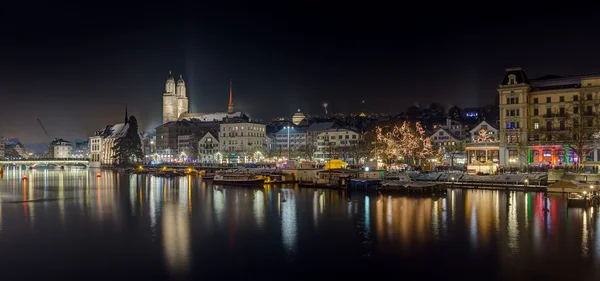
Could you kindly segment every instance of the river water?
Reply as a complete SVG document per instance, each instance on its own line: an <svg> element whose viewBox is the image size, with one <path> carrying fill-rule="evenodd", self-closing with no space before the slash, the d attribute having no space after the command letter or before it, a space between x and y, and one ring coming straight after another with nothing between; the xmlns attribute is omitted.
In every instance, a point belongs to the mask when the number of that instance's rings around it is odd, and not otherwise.
<svg viewBox="0 0 600 281"><path fill-rule="evenodd" d="M143 175L121 175L103 170L99 179L95 171L7 170L0 181L0 275L3 280L334 280L353 278L491 280L598 280L600 276L600 229L598 208L567 208L563 196L537 193L471 190L450 190L441 196L409 196L392 192L366 192L302 188L292 185L256 188L243 188L214 186L194 177L164 179Z"/></svg>

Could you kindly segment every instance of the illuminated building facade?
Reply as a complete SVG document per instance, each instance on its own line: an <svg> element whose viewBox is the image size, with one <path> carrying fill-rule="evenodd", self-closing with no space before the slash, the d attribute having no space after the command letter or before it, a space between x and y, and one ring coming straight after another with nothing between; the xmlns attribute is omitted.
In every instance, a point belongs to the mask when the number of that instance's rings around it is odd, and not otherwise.
<svg viewBox="0 0 600 281"><path fill-rule="evenodd" d="M567 132L573 129L574 119L586 121L587 127L598 126L597 121L591 118L599 113L600 95L600 75L594 74L562 77L554 75L549 75L534 79L529 79L524 70L518 67L506 69L504 77L498 88L500 113L500 137L499 160L501 165L541 164L548 165L570 165L579 157L563 143L552 137ZM589 155L583 155L583 161L597 161L599 157L598 149L593 149Z"/></svg>
<svg viewBox="0 0 600 281"><path fill-rule="evenodd" d="M466 144L465 148L467 157L466 162L468 171L479 172L485 171L486 172L495 172L500 162L500 144L498 136L499 130L495 128L488 123L483 121L472 129L470 132L470 142Z"/></svg>
<svg viewBox="0 0 600 281"><path fill-rule="evenodd" d="M181 75L179 79L176 84L173 75L169 71L169 75L165 83L165 90L163 93L162 111L163 115L163 123L177 121L180 115L188 112L188 98L186 94L186 88L185 83Z"/></svg>
<svg viewBox="0 0 600 281"><path fill-rule="evenodd" d="M235 120L230 120L231 123L227 122L219 124L219 148L223 161L229 163L239 163L256 162L257 158L263 157L266 152L266 125L249 121Z"/></svg>

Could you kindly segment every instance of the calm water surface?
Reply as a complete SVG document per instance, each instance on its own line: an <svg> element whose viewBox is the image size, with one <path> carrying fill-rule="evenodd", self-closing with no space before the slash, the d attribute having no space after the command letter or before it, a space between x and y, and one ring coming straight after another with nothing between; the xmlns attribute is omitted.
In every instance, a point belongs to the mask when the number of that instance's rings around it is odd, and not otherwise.
<svg viewBox="0 0 600 281"><path fill-rule="evenodd" d="M392 193L370 193L298 188L292 185L279 187L245 188L214 186L195 178L163 179L138 175L127 176L103 170L101 179L95 176L97 171L50 171L8 170L0 181L0 277L4 280L336 280L362 277L367 278L445 280L531 280L538 277L547 280L598 280L600 276L600 229L598 208L582 209L567 208L561 195L552 195L547 199L540 193L450 190L443 196L414 197ZM22 182L22 175L27 175L29 179Z"/></svg>

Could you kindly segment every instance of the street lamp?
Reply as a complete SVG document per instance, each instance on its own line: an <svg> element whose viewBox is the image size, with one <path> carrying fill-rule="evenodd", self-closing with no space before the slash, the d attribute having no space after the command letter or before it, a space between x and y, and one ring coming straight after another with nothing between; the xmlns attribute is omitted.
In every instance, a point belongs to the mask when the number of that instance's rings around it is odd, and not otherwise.
<svg viewBox="0 0 600 281"><path fill-rule="evenodd" d="M287 126L285 127L287 130L287 150L288 154L287 157L289 161L290 158L290 132L291 126Z"/></svg>

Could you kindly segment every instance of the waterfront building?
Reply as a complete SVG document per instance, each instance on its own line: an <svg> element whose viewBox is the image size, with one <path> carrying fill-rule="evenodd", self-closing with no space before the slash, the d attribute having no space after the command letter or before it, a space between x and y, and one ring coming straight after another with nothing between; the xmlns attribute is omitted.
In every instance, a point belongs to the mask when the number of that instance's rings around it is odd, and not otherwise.
<svg viewBox="0 0 600 281"><path fill-rule="evenodd" d="M552 165L571 165L581 157L582 162L589 161L598 161L600 156L597 147L592 147L586 155L577 155L569 145L569 138L577 138L579 134L576 130L596 131L600 127L600 123L597 117L600 112L598 105L600 101L600 74L592 74L564 76L549 75L534 79L529 79L525 71L520 67L506 69L505 74L497 90L499 95L500 111L500 137L499 160L501 165L541 164ZM584 137L589 140L589 135Z"/></svg>
<svg viewBox="0 0 600 281"><path fill-rule="evenodd" d="M297 151L307 144L307 135L306 128L302 128L290 126L286 126L274 135L274 141L275 147L279 150L282 157L287 157L289 149L291 159L292 158L295 158Z"/></svg>
<svg viewBox="0 0 600 281"><path fill-rule="evenodd" d="M223 159L226 163L241 163L256 162L257 159L261 159L266 154L266 125L258 123L247 121L232 119L220 124L219 128L219 150L222 155Z"/></svg>
<svg viewBox="0 0 600 281"><path fill-rule="evenodd" d="M205 164L215 164L220 163L220 159L218 159L219 145L218 133L214 134L208 131L198 142L198 153L197 151L198 158L198 162Z"/></svg>
<svg viewBox="0 0 600 281"><path fill-rule="evenodd" d="M169 75L165 83L165 90L163 93L162 107L163 119L163 123L177 121L181 115L188 112L188 98L186 92L186 88L185 83L181 74L177 84L170 70Z"/></svg>
<svg viewBox="0 0 600 281"><path fill-rule="evenodd" d="M211 132L217 135L219 128L219 123L215 122L202 122L196 119L192 119L190 120L173 121L161 125L156 128L156 153L153 154L153 160L160 162L173 162L181 159L181 151L179 151L179 136L189 136L193 135L197 137L204 136L207 132Z"/></svg>
<svg viewBox="0 0 600 281"><path fill-rule="evenodd" d="M463 140L467 138L469 134L469 127L468 125L458 121L450 119L451 118L446 118L446 120L444 124L435 124L433 127L434 132L438 132L440 128L444 130L455 138L461 140Z"/></svg>
<svg viewBox="0 0 600 281"><path fill-rule="evenodd" d="M182 162L188 162L191 158L195 158L197 154L196 152L192 152L192 147L191 142L195 137L192 135L181 135L177 136L177 148L179 153L179 157Z"/></svg>
<svg viewBox="0 0 600 281"><path fill-rule="evenodd" d="M344 128L332 128L320 132L317 136L315 158L317 161L326 162L332 159L341 159L347 162L350 160L357 164L360 159L352 159L352 155L351 150L353 145L357 145L359 140L361 139L361 135L357 131Z"/></svg>
<svg viewBox="0 0 600 281"><path fill-rule="evenodd" d="M113 125L109 125L102 129L95 132L93 136L89 138L90 146L90 167L99 167L102 165L110 165L114 164L114 158L115 152L113 148L118 138L124 137L130 125L126 122Z"/></svg>
<svg viewBox="0 0 600 281"><path fill-rule="evenodd" d="M309 126L309 127L305 129L306 135L306 143L317 145L317 143L319 139L319 135L329 130L338 128L340 126L338 126L333 122L317 122L319 123L314 123Z"/></svg>
<svg viewBox="0 0 600 281"><path fill-rule="evenodd" d="M500 146L498 135L498 130L486 122L484 120L470 131L471 136L470 141L466 146L468 158L467 164L472 164L478 162L484 162L491 161L494 163L499 164L500 160L499 150Z"/></svg>
<svg viewBox="0 0 600 281"><path fill-rule="evenodd" d="M67 141L63 139L56 138L50 143L49 150L49 157L58 159L63 158L71 158L73 148L71 142Z"/></svg>
<svg viewBox="0 0 600 281"><path fill-rule="evenodd" d="M465 139L462 139L451 133L447 130L440 127L430 136L431 142L435 150L434 152L435 154L440 147L444 155L445 161L452 165L455 164L465 164ZM440 163L437 165L442 165L445 163Z"/></svg>
<svg viewBox="0 0 600 281"><path fill-rule="evenodd" d="M126 136L129 129L128 115L126 108L125 113L124 123L112 125L108 125L104 128L95 132L94 135L89 138L90 154L89 158L90 160L90 167L99 167L103 165L112 165L116 163L114 157L116 153L114 147L118 139ZM140 145L143 148L142 142ZM141 141L141 134L140 136L140 143Z"/></svg>
<svg viewBox="0 0 600 281"><path fill-rule="evenodd" d="M152 160L152 156L156 153L156 134L154 133L146 132L142 132L141 135L141 139L145 156L145 162L149 162Z"/></svg>

